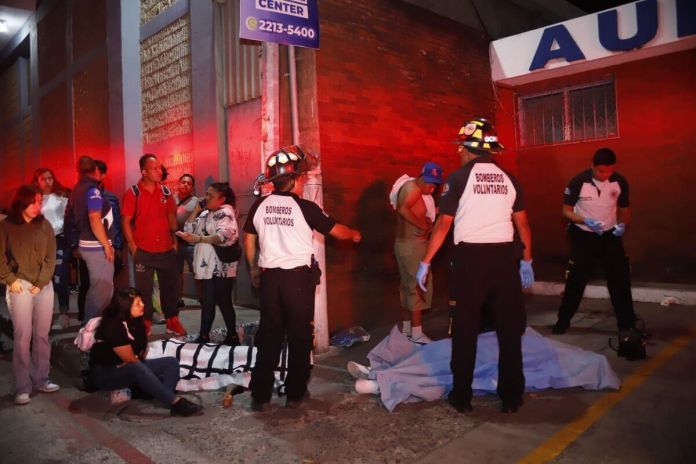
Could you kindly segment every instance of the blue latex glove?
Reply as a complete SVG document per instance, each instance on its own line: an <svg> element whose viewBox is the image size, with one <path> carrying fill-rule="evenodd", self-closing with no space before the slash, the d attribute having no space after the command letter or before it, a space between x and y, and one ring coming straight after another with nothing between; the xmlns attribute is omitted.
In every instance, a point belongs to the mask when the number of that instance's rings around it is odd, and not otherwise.
<svg viewBox="0 0 696 464"><path fill-rule="evenodd" d="M426 284L429 269L430 265L429 263L420 262L419 267L416 274L416 278L419 286L425 293L427 291Z"/></svg>
<svg viewBox="0 0 696 464"><path fill-rule="evenodd" d="M620 223L616 224L613 231L613 235L617 237L620 237L624 235L626 229L626 225L623 223Z"/></svg>
<svg viewBox="0 0 696 464"><path fill-rule="evenodd" d="M587 217L583 221L585 225L591 229L591 231L597 233L598 235L602 235L604 231L603 228L603 224L601 221L597 221L591 218Z"/></svg>
<svg viewBox="0 0 696 464"><path fill-rule="evenodd" d="M526 261L524 260L520 260L520 265L519 270L521 282L523 288L530 288L534 282L534 273L532 268L532 264L533 260Z"/></svg>

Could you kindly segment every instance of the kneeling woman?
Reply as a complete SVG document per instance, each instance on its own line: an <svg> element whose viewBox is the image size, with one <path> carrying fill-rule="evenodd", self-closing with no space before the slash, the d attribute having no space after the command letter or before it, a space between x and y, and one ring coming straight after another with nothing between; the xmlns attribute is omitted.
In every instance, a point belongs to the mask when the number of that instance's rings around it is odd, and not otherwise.
<svg viewBox="0 0 696 464"><path fill-rule="evenodd" d="M174 394L179 378L179 361L173 357L165 357L146 361L147 338L143 321L144 305L139 291L132 288L116 289L110 304L104 309L101 322L95 334L95 342L90 351L90 381L98 390L112 390L137 387L142 391L169 406L172 415L191 416L202 412L202 407Z"/></svg>

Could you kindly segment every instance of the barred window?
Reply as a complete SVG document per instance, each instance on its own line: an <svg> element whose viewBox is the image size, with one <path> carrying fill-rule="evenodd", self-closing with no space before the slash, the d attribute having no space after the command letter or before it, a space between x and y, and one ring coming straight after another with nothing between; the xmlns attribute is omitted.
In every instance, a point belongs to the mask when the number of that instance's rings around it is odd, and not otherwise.
<svg viewBox="0 0 696 464"><path fill-rule="evenodd" d="M618 136L616 99L614 81L609 81L578 87L569 88L545 94L519 97L518 106L519 146L525 148L608 138Z"/></svg>

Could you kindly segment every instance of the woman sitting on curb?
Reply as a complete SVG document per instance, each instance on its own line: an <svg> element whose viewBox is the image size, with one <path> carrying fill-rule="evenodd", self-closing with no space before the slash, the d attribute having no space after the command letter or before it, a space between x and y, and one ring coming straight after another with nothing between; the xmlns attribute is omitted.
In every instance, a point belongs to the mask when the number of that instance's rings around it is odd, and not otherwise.
<svg viewBox="0 0 696 464"><path fill-rule="evenodd" d="M140 292L134 288L116 289L110 304L104 309L101 322L95 334L95 342L90 351L90 382L97 390L114 390L135 387L170 407L173 416L189 416L202 414L202 406L193 403L182 397L174 395L179 378L179 361L173 357L165 357L146 361L147 338L143 321L144 307Z"/></svg>

